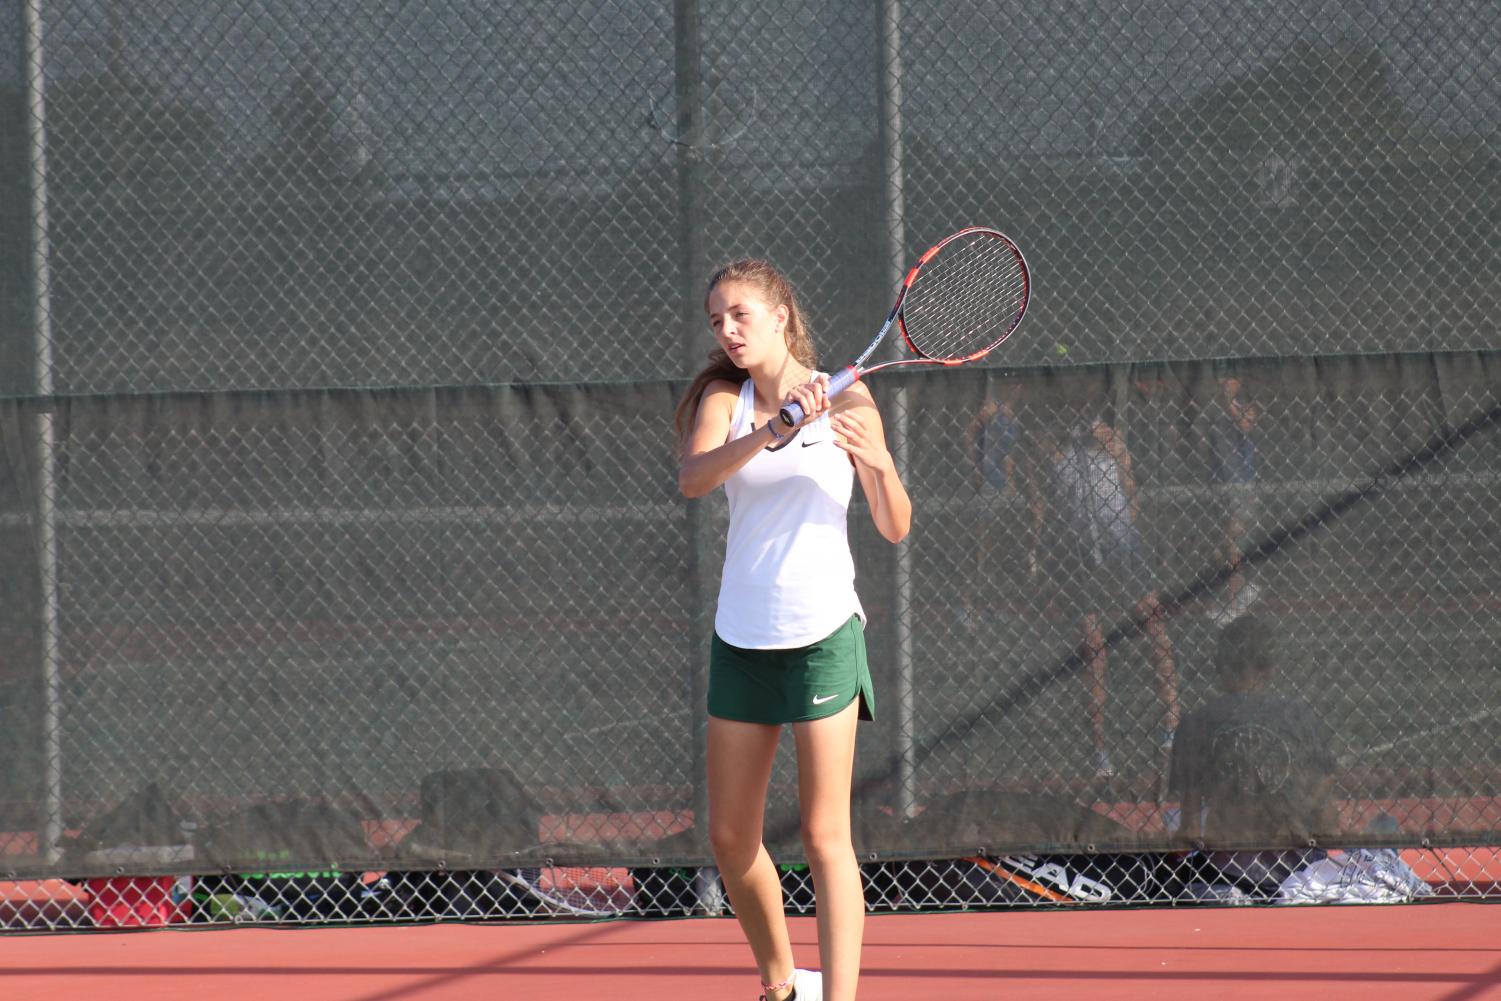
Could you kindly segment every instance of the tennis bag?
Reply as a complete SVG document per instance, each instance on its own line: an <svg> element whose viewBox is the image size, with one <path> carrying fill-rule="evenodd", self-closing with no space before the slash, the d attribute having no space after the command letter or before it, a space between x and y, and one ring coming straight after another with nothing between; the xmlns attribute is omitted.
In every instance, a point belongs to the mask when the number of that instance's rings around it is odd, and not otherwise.
<svg viewBox="0 0 1501 1001"><path fill-rule="evenodd" d="M528 888L537 882L536 869L502 869L495 864L510 853L538 844L541 806L510 770L491 766L434 771L423 777L419 787L419 821L399 845L396 868L405 860L412 870L387 877L395 892L400 917L415 919L450 918L492 918L532 915L543 909L543 901Z"/></svg>
<svg viewBox="0 0 1501 1001"><path fill-rule="evenodd" d="M962 858L888 862L879 874L879 897L884 905L898 910L1048 904L1117 904L1172 900L1182 887L1181 854L1156 852L1044 852L983 850ZM936 800L919 816L905 823L914 829L901 837L908 844L1036 845L1091 844L1122 845L1137 839L1134 831L1078 803L1047 795L970 789Z"/></svg>
<svg viewBox="0 0 1501 1001"><path fill-rule="evenodd" d="M539 841L540 805L510 770L493 766L435 771L421 778L419 793L419 823L410 833L403 845L440 852L447 859L466 855L475 860L500 857L517 850L532 847Z"/></svg>
<svg viewBox="0 0 1501 1001"><path fill-rule="evenodd" d="M300 798L256 804L209 823L200 838L206 855L219 864L244 871L198 877L194 882L195 920L351 920L369 916L379 905L363 884L363 871L341 867L340 859L366 859L371 851L362 821L350 811L321 800Z"/></svg>
<svg viewBox="0 0 1501 1001"><path fill-rule="evenodd" d="M69 864L89 872L109 873L114 866L124 864L179 863L194 858L187 826L175 805L155 782L148 782L130 793L108 810L88 820L75 836L64 838L63 845Z"/></svg>
<svg viewBox="0 0 1501 1001"><path fill-rule="evenodd" d="M1038 903L1079 904L1167 903L1173 899L1171 887L1175 879L1175 857L1157 853L1036 854L1023 852L992 857L976 856L954 861L956 868L963 867L963 885L967 902L973 905Z"/></svg>

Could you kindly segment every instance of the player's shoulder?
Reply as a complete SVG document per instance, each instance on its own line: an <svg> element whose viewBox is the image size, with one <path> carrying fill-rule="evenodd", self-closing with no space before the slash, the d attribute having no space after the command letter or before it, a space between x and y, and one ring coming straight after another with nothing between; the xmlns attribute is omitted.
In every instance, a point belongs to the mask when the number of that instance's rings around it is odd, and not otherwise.
<svg viewBox="0 0 1501 1001"><path fill-rule="evenodd" d="M738 398L741 391L742 383L728 379L715 379L706 385L701 397L701 405L711 405L718 408L733 407Z"/></svg>
<svg viewBox="0 0 1501 1001"><path fill-rule="evenodd" d="M738 401L740 385L728 379L716 379L706 384L700 396L697 408L696 427L700 430L707 430L716 437L723 429L727 428L732 420Z"/></svg>
<svg viewBox="0 0 1501 1001"><path fill-rule="evenodd" d="M704 396L719 395L739 395L744 380L737 381L725 378L715 378L704 387Z"/></svg>

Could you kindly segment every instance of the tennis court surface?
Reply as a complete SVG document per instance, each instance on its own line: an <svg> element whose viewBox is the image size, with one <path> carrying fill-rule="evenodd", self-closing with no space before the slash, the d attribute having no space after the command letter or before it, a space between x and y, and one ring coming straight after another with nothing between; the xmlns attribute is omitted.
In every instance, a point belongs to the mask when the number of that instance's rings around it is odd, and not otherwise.
<svg viewBox="0 0 1501 1001"><path fill-rule="evenodd" d="M1152 999L1359 999L1363 1001L1460 1001L1501 997L1501 906L1457 902L1397 906L1332 906L1301 908L1202 908L879 915L867 920L862 999ZM0 938L0 972L7 1001L44 998L185 999L250 997L297 1001L463 1001L520 997L538 1001L754 998L757 992L748 952L732 919L556 923L552 922L280 930L252 928L196 933L188 929ZM816 963L814 918L791 918L790 922L799 964Z"/></svg>

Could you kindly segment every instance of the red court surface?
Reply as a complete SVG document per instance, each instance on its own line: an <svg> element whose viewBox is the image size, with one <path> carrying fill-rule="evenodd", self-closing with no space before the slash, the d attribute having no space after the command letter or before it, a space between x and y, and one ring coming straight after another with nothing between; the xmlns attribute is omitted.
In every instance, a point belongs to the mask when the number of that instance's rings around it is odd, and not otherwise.
<svg viewBox="0 0 1501 1001"><path fill-rule="evenodd" d="M1465 902L1421 905L1007 912L872 916L867 922L862 1001L886 999L1196 999L1277 999L1443 1001L1501 998L1501 906ZM6 1000L50 998L162 999L273 998L279 1001L460 1001L519 998L531 1001L701 999L751 1000L758 992L745 947L731 919L298 929L160 930L0 937L0 996ZM813 919L793 918L791 924L799 963L815 964Z"/></svg>

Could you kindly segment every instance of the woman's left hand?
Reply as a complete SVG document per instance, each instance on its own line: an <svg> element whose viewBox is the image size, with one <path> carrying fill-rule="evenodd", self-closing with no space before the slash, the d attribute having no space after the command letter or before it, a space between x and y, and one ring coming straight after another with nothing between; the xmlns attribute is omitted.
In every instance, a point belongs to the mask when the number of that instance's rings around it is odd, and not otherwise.
<svg viewBox="0 0 1501 1001"><path fill-rule="evenodd" d="M849 456L868 504L873 522L879 533L890 542L897 543L906 538L910 530L912 517L911 502L886 443L883 421L874 401L865 386L856 384L842 397L829 416L834 444Z"/></svg>
<svg viewBox="0 0 1501 1001"><path fill-rule="evenodd" d="M882 435L873 434L860 413L861 408L855 407L831 415L830 423L835 435L834 443L849 454L858 464L875 469L880 469L893 464Z"/></svg>

